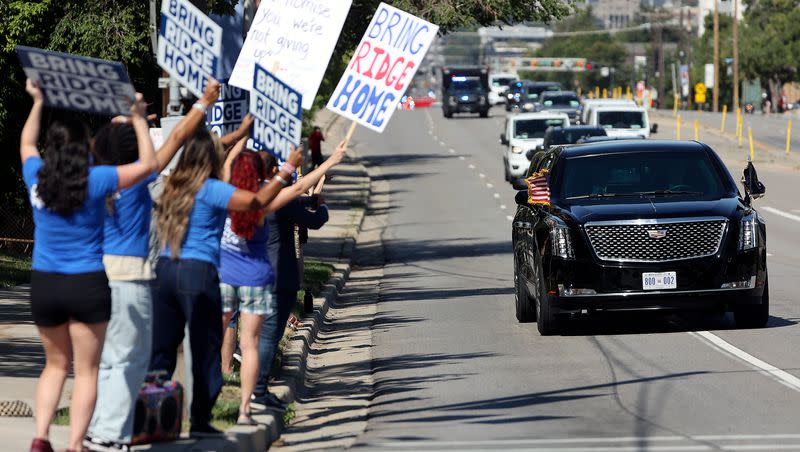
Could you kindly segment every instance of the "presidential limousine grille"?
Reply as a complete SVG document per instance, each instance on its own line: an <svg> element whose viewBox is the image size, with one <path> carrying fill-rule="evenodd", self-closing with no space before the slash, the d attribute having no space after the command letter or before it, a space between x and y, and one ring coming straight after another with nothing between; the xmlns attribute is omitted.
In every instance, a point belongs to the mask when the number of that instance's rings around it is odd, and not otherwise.
<svg viewBox="0 0 800 452"><path fill-rule="evenodd" d="M622 222L616 224L602 223L587 223L584 227L594 251L599 259L609 261L648 262L659 262L697 258L714 255L718 252L727 223L725 219L694 221L680 221L646 224L634 224Z"/></svg>

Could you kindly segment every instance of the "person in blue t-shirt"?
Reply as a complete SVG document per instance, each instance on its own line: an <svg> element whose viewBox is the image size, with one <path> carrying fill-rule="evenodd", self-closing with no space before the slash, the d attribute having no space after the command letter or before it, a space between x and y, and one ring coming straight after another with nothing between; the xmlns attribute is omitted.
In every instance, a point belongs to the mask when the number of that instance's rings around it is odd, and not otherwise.
<svg viewBox="0 0 800 452"><path fill-rule="evenodd" d="M148 186L171 161L188 136L206 119L201 109L192 108L174 128L156 154L157 168L148 178L127 189L119 191L108 199L104 231L103 259L111 290L112 313L101 358L96 406L83 446L92 451L128 451L133 434L134 404L148 369L152 344L152 281L154 277L151 263L148 258L152 202ZM137 161L137 141L133 128L124 116L100 129L95 136L94 153L99 164L123 164ZM198 102L207 108L219 98L220 84L215 80L209 79L203 95ZM243 127L234 135L241 136L247 127Z"/></svg>
<svg viewBox="0 0 800 452"><path fill-rule="evenodd" d="M222 385L220 354L222 330L220 320L222 311L218 272L221 238L228 211L246 211L262 209L276 196L302 162L302 153L298 150L292 152L280 175L256 192L241 190L219 180L221 165L221 144L208 130L198 129L188 140L176 165L169 176L165 178L164 188L156 207L157 234L162 251L156 267L157 288L154 295L153 316L153 343L150 370L166 370L170 378L175 369L177 349L183 340L184 326L188 324L192 357L193 392L190 416L190 434L194 436L216 435L222 433L210 425L211 411ZM196 104L192 107L205 110L204 106Z"/></svg>
<svg viewBox="0 0 800 452"><path fill-rule="evenodd" d="M90 166L90 139L86 126L78 122L53 123L46 132L44 158L40 156L37 146L44 100L42 92L37 83L27 80L26 89L33 99L33 107L22 131L20 150L24 180L29 192L35 226L31 284L31 312L45 351L46 363L38 382L35 407L36 434L30 451L50 452L49 427L55 413L72 361L74 372L74 383L70 408L71 425L68 450L79 450L94 408L100 355L111 311L110 291L103 264L103 228L105 201L108 195L136 184L154 171L156 162L146 120L146 106L139 93L131 106L131 120L138 142L138 161L122 166Z"/></svg>
<svg viewBox="0 0 800 452"><path fill-rule="evenodd" d="M239 310L240 346L242 352L241 375L241 401L237 423L241 425L257 425L251 416L250 403L259 370L258 348L260 331L264 316L272 313L272 294L275 281L272 267L267 255L267 242L269 238L269 228L265 221L266 215L274 212L316 185L329 169L342 161L347 146L342 142L332 156L315 170L301 178L299 182L283 190L262 210L246 212L231 211L225 225L221 244L220 277L223 306L222 329L226 330L234 313ZM230 176L232 184L239 189L255 192L275 173L273 167L268 175L265 162L255 150L243 150L245 140L241 140L233 149L226 160L225 167L231 167L230 171L222 171Z"/></svg>

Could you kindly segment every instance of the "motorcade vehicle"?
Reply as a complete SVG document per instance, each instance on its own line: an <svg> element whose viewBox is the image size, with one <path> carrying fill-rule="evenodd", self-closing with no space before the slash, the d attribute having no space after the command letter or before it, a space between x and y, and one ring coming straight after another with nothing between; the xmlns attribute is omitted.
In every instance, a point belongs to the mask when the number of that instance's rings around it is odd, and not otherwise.
<svg viewBox="0 0 800 452"><path fill-rule="evenodd" d="M539 100L539 96L546 91L557 91L561 89L560 84L553 82L536 82L523 80L515 83L510 90L511 97L507 96L506 111L513 111L532 112L536 110Z"/></svg>
<svg viewBox="0 0 800 452"><path fill-rule="evenodd" d="M627 99L583 99L582 104L581 119L581 124L588 124L591 112L595 108L605 106L625 106L636 107L637 105L635 101Z"/></svg>
<svg viewBox="0 0 800 452"><path fill-rule="evenodd" d="M584 139L592 137L607 137L606 130L600 127L584 125L571 125L568 127L552 127L546 131L543 140L541 150L549 150L550 147L557 145L575 144Z"/></svg>
<svg viewBox="0 0 800 452"><path fill-rule="evenodd" d="M574 91L545 91L540 94L538 102L538 107L537 111L552 111L563 112L569 116L571 124L581 124L581 114L583 108L577 95Z"/></svg>
<svg viewBox="0 0 800 452"><path fill-rule="evenodd" d="M496 105L505 103L506 99L505 95L509 88L510 83L518 79L518 75L516 73L508 72L490 72L489 77L489 103L492 105Z"/></svg>
<svg viewBox="0 0 800 452"><path fill-rule="evenodd" d="M732 311L737 327L748 328L764 327L769 317L766 224L752 204L766 192L751 162L743 171L743 195L718 155L708 145L694 141L626 140L554 147L533 160L527 172L532 189L519 191L516 196L517 209L512 225L516 317L521 322L536 321L540 335L557 334L564 325L564 314L590 314L602 311L658 310L662 309Z"/></svg>
<svg viewBox="0 0 800 452"><path fill-rule="evenodd" d="M503 156L503 160L505 171L505 179L518 189L525 188L525 183L523 177L528 169L530 162L529 151L534 150L543 143L545 132L551 127L566 127L570 125L568 116L564 113L552 112L536 112L513 114L507 116L503 131L500 136L500 143L506 147Z"/></svg>
<svg viewBox="0 0 800 452"><path fill-rule="evenodd" d="M598 126L604 128L608 136L631 137L640 136L647 138L657 130L657 126L651 128L649 117L647 110L642 107L618 106L602 106L593 108L589 120L590 125Z"/></svg>
<svg viewBox="0 0 800 452"><path fill-rule="evenodd" d="M442 107L444 117L450 118L456 113L477 113L483 118L488 117L488 113L491 106L488 100L489 87L488 76L488 71L487 67L472 66L468 67L442 67Z"/></svg>
<svg viewBox="0 0 800 452"><path fill-rule="evenodd" d="M585 137L578 140L575 144L583 144L603 142L611 141L634 140L641 140L646 138L640 135L627 137L613 136L609 136L601 136Z"/></svg>

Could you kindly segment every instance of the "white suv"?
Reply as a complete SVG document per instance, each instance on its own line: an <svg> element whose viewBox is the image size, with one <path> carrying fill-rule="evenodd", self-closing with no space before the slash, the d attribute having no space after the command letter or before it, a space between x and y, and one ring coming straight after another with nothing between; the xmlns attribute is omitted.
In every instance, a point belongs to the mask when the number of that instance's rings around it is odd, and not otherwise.
<svg viewBox="0 0 800 452"><path fill-rule="evenodd" d="M546 130L550 127L568 127L570 124L568 116L564 113L552 112L546 112L512 114L507 116L504 131L500 137L500 142L507 147L503 155L506 180L518 189L525 189L525 183L523 179L530 163L528 156L528 151L535 151L537 147L543 144L543 140Z"/></svg>
<svg viewBox="0 0 800 452"><path fill-rule="evenodd" d="M490 92L489 90L488 99L491 105L495 105L505 103L505 95L508 89L508 84L518 78L517 73L490 73L489 78Z"/></svg>

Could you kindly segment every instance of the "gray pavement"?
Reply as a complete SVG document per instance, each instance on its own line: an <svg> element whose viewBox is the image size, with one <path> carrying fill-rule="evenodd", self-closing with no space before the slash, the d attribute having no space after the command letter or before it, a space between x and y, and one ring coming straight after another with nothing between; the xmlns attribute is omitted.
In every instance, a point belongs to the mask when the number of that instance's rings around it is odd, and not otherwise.
<svg viewBox="0 0 800 452"><path fill-rule="evenodd" d="M504 115L496 108L489 120L466 117L444 120L439 109L397 112L383 136L359 128L355 139L365 164L380 167L379 180L389 183L388 225L383 238L385 263L373 328L372 369L374 388L365 430L352 447L388 450L546 450L558 451L643 450L800 450L800 368L797 285L800 268L800 206L794 195L800 176L791 165L772 162L759 170L769 194L757 203L768 222L773 315L765 330L737 330L729 317L651 314L622 314L574 322L563 336L540 337L533 324L517 324L513 309L510 220L515 210L513 191L503 180L501 149L497 141ZM740 175L741 154L734 150L722 154ZM709 135L717 148L729 148L727 140ZM667 138L674 132L665 121L658 137Z"/></svg>

